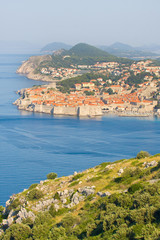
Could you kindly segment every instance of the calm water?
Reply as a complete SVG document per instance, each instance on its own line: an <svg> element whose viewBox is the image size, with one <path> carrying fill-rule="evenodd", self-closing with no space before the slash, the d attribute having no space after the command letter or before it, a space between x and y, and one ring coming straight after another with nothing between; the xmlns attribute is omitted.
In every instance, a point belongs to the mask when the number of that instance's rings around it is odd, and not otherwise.
<svg viewBox="0 0 160 240"><path fill-rule="evenodd" d="M75 171L80 171L98 164L104 161L112 161L124 158L129 158L133 157L141 150L146 150L153 154L160 152L160 121L155 119L120 118L116 117L104 117L101 119L86 119L82 120L75 118L56 118L52 116L40 114L35 114L18 111L16 107L12 103L17 99L16 90L38 84L38 82L29 80L22 76L16 74L15 72L21 62L29 57L25 55L0 55L0 204L4 204L11 194L21 191L32 183L37 182L46 178L46 174L52 171L56 172L59 176L71 174Z"/></svg>

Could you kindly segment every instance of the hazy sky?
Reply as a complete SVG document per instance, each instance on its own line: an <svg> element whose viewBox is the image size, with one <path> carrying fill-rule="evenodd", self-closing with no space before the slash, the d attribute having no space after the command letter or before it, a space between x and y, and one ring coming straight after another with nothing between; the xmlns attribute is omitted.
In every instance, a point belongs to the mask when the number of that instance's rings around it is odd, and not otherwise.
<svg viewBox="0 0 160 240"><path fill-rule="evenodd" d="M75 44L79 42L84 42L94 44L108 45L118 41L136 46L139 45L154 43L160 44L160 32L159 28L160 24L160 0L0 0L0 40L5 40L9 41L16 40L23 40L43 46L48 43L58 41L65 42L71 44Z"/></svg>

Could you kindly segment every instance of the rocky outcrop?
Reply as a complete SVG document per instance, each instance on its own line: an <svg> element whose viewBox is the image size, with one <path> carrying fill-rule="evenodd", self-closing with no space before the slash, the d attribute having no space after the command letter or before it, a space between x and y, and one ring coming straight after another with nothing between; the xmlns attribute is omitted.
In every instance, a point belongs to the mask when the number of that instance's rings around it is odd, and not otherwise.
<svg viewBox="0 0 160 240"><path fill-rule="evenodd" d="M44 201L38 201L38 203L37 204L32 206L32 208L31 206L32 210L37 211L42 211L49 210L50 205L52 204L56 205L57 211L59 207L57 207L58 200L51 198L53 199L42 200Z"/></svg>
<svg viewBox="0 0 160 240"><path fill-rule="evenodd" d="M95 193L95 186L90 186L92 187L89 186L87 186L83 188L79 188L78 191L80 193L86 196L88 196Z"/></svg>
<svg viewBox="0 0 160 240"><path fill-rule="evenodd" d="M104 192L106 193L101 192L97 192L97 195L101 197L104 197L112 195L111 194L110 192Z"/></svg>
<svg viewBox="0 0 160 240"><path fill-rule="evenodd" d="M25 75L27 78L35 80L44 81L50 82L54 80L50 77L46 75L45 76L35 71L37 67L38 67L40 63L48 61L51 61L52 59L53 58L49 55L45 55L43 56L34 56L30 57L27 61L23 62L23 64L18 68L17 73Z"/></svg>
<svg viewBox="0 0 160 240"><path fill-rule="evenodd" d="M144 162L144 164L143 164L145 168L152 167L158 166L156 165L159 164L155 161L150 161L152 162Z"/></svg>
<svg viewBox="0 0 160 240"><path fill-rule="evenodd" d="M35 214L32 212L31 211L27 212L28 211L24 208L20 208L22 209L18 212L16 221L14 222L18 223L22 223L23 219L25 219L30 218L33 222L35 219Z"/></svg>

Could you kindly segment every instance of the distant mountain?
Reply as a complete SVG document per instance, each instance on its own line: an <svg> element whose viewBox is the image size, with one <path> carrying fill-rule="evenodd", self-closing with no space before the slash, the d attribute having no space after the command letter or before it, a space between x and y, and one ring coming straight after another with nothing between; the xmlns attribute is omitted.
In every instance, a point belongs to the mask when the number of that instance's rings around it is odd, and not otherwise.
<svg viewBox="0 0 160 240"><path fill-rule="evenodd" d="M108 52L109 53L118 57L122 57L134 59L143 58L156 58L158 55L154 52L152 52L147 49L146 50L141 47L142 48L133 47L127 44L119 43L121 42L117 42L109 46L100 46L100 50L101 49Z"/></svg>
<svg viewBox="0 0 160 240"><path fill-rule="evenodd" d="M72 46L61 42L52 42L54 43L50 43L45 46L41 49L41 52L48 52L49 53L54 52L61 49L69 50Z"/></svg>
<svg viewBox="0 0 160 240"><path fill-rule="evenodd" d="M148 51L158 53L160 52L160 45L156 44L149 44L151 45L146 45L138 47L137 49L145 51Z"/></svg>
<svg viewBox="0 0 160 240"><path fill-rule="evenodd" d="M90 57L107 57L111 56L110 54L98 48L85 43L80 43L78 44L73 47L68 51L66 53L69 55L74 56L85 57L89 56Z"/></svg>
<svg viewBox="0 0 160 240"><path fill-rule="evenodd" d="M3 54L8 53L12 54L19 53L39 53L41 47L37 44L33 44L29 42L25 41L4 41L0 40L0 53Z"/></svg>
<svg viewBox="0 0 160 240"><path fill-rule="evenodd" d="M130 45L118 42L115 43L110 46L110 48L121 50L124 50L129 51L127 50L131 50L135 49L131 46Z"/></svg>

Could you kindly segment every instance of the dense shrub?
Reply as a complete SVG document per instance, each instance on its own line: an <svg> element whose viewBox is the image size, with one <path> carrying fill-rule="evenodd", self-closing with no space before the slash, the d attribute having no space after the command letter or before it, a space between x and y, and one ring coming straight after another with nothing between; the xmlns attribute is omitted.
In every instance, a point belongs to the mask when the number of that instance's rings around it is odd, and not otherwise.
<svg viewBox="0 0 160 240"><path fill-rule="evenodd" d="M36 217L34 224L34 225L38 226L39 225L44 225L45 224L50 225L52 222L52 216L47 212L39 212Z"/></svg>
<svg viewBox="0 0 160 240"><path fill-rule="evenodd" d="M15 208L19 207L21 203L19 199L18 198L14 200L13 200L9 206L8 205L8 210L17 209Z"/></svg>
<svg viewBox="0 0 160 240"><path fill-rule="evenodd" d="M30 237L31 233L31 230L29 226L22 224L13 224L10 228L6 230L5 237L1 239L8 240L24 240Z"/></svg>
<svg viewBox="0 0 160 240"><path fill-rule="evenodd" d="M73 232L73 228L77 225L79 219L76 217L70 214L66 214L64 218L62 220L62 228L63 226L66 230L66 233L71 234Z"/></svg>
<svg viewBox="0 0 160 240"><path fill-rule="evenodd" d="M129 187L128 192L132 194L137 191L143 188L142 184L140 183L136 183L134 184L133 184Z"/></svg>
<svg viewBox="0 0 160 240"><path fill-rule="evenodd" d="M66 233L65 232L65 228L61 227L57 228L57 227L53 228L52 228L48 235L48 240L58 240L67 239Z"/></svg>
<svg viewBox="0 0 160 240"><path fill-rule="evenodd" d="M36 183L32 184L28 189L29 190L31 190L37 187L38 184Z"/></svg>
<svg viewBox="0 0 160 240"><path fill-rule="evenodd" d="M118 177L114 179L114 182L118 183L122 183L122 182L126 184L130 184L131 182L144 176L144 171L143 171L139 168L135 168L131 169L126 169L122 175L120 176L122 177Z"/></svg>
<svg viewBox="0 0 160 240"><path fill-rule="evenodd" d="M49 209L49 214L53 217L55 217L56 213L56 208L55 210L54 204L51 204L50 208Z"/></svg>
<svg viewBox="0 0 160 240"><path fill-rule="evenodd" d="M137 154L136 158L139 159L145 158L150 156L150 154L146 151L141 151Z"/></svg>
<svg viewBox="0 0 160 240"><path fill-rule="evenodd" d="M47 175L47 179L55 179L57 176L57 174L53 172L52 172Z"/></svg>
<svg viewBox="0 0 160 240"><path fill-rule="evenodd" d="M60 197L57 191L54 196L54 199L60 200Z"/></svg>
<svg viewBox="0 0 160 240"><path fill-rule="evenodd" d="M43 195L42 191L34 188L35 189L33 189L28 193L27 198L29 200L33 200L40 199Z"/></svg>
<svg viewBox="0 0 160 240"><path fill-rule="evenodd" d="M42 225L40 225L34 226L32 231L33 237L32 239L37 240L48 240L48 236L49 230L50 227L46 224Z"/></svg>
<svg viewBox="0 0 160 240"><path fill-rule="evenodd" d="M72 178L72 180L76 180L84 176L84 173L80 173L76 175Z"/></svg>
<svg viewBox="0 0 160 240"><path fill-rule="evenodd" d="M79 182L78 180L73 182L68 186L71 187L72 187L80 183Z"/></svg>

